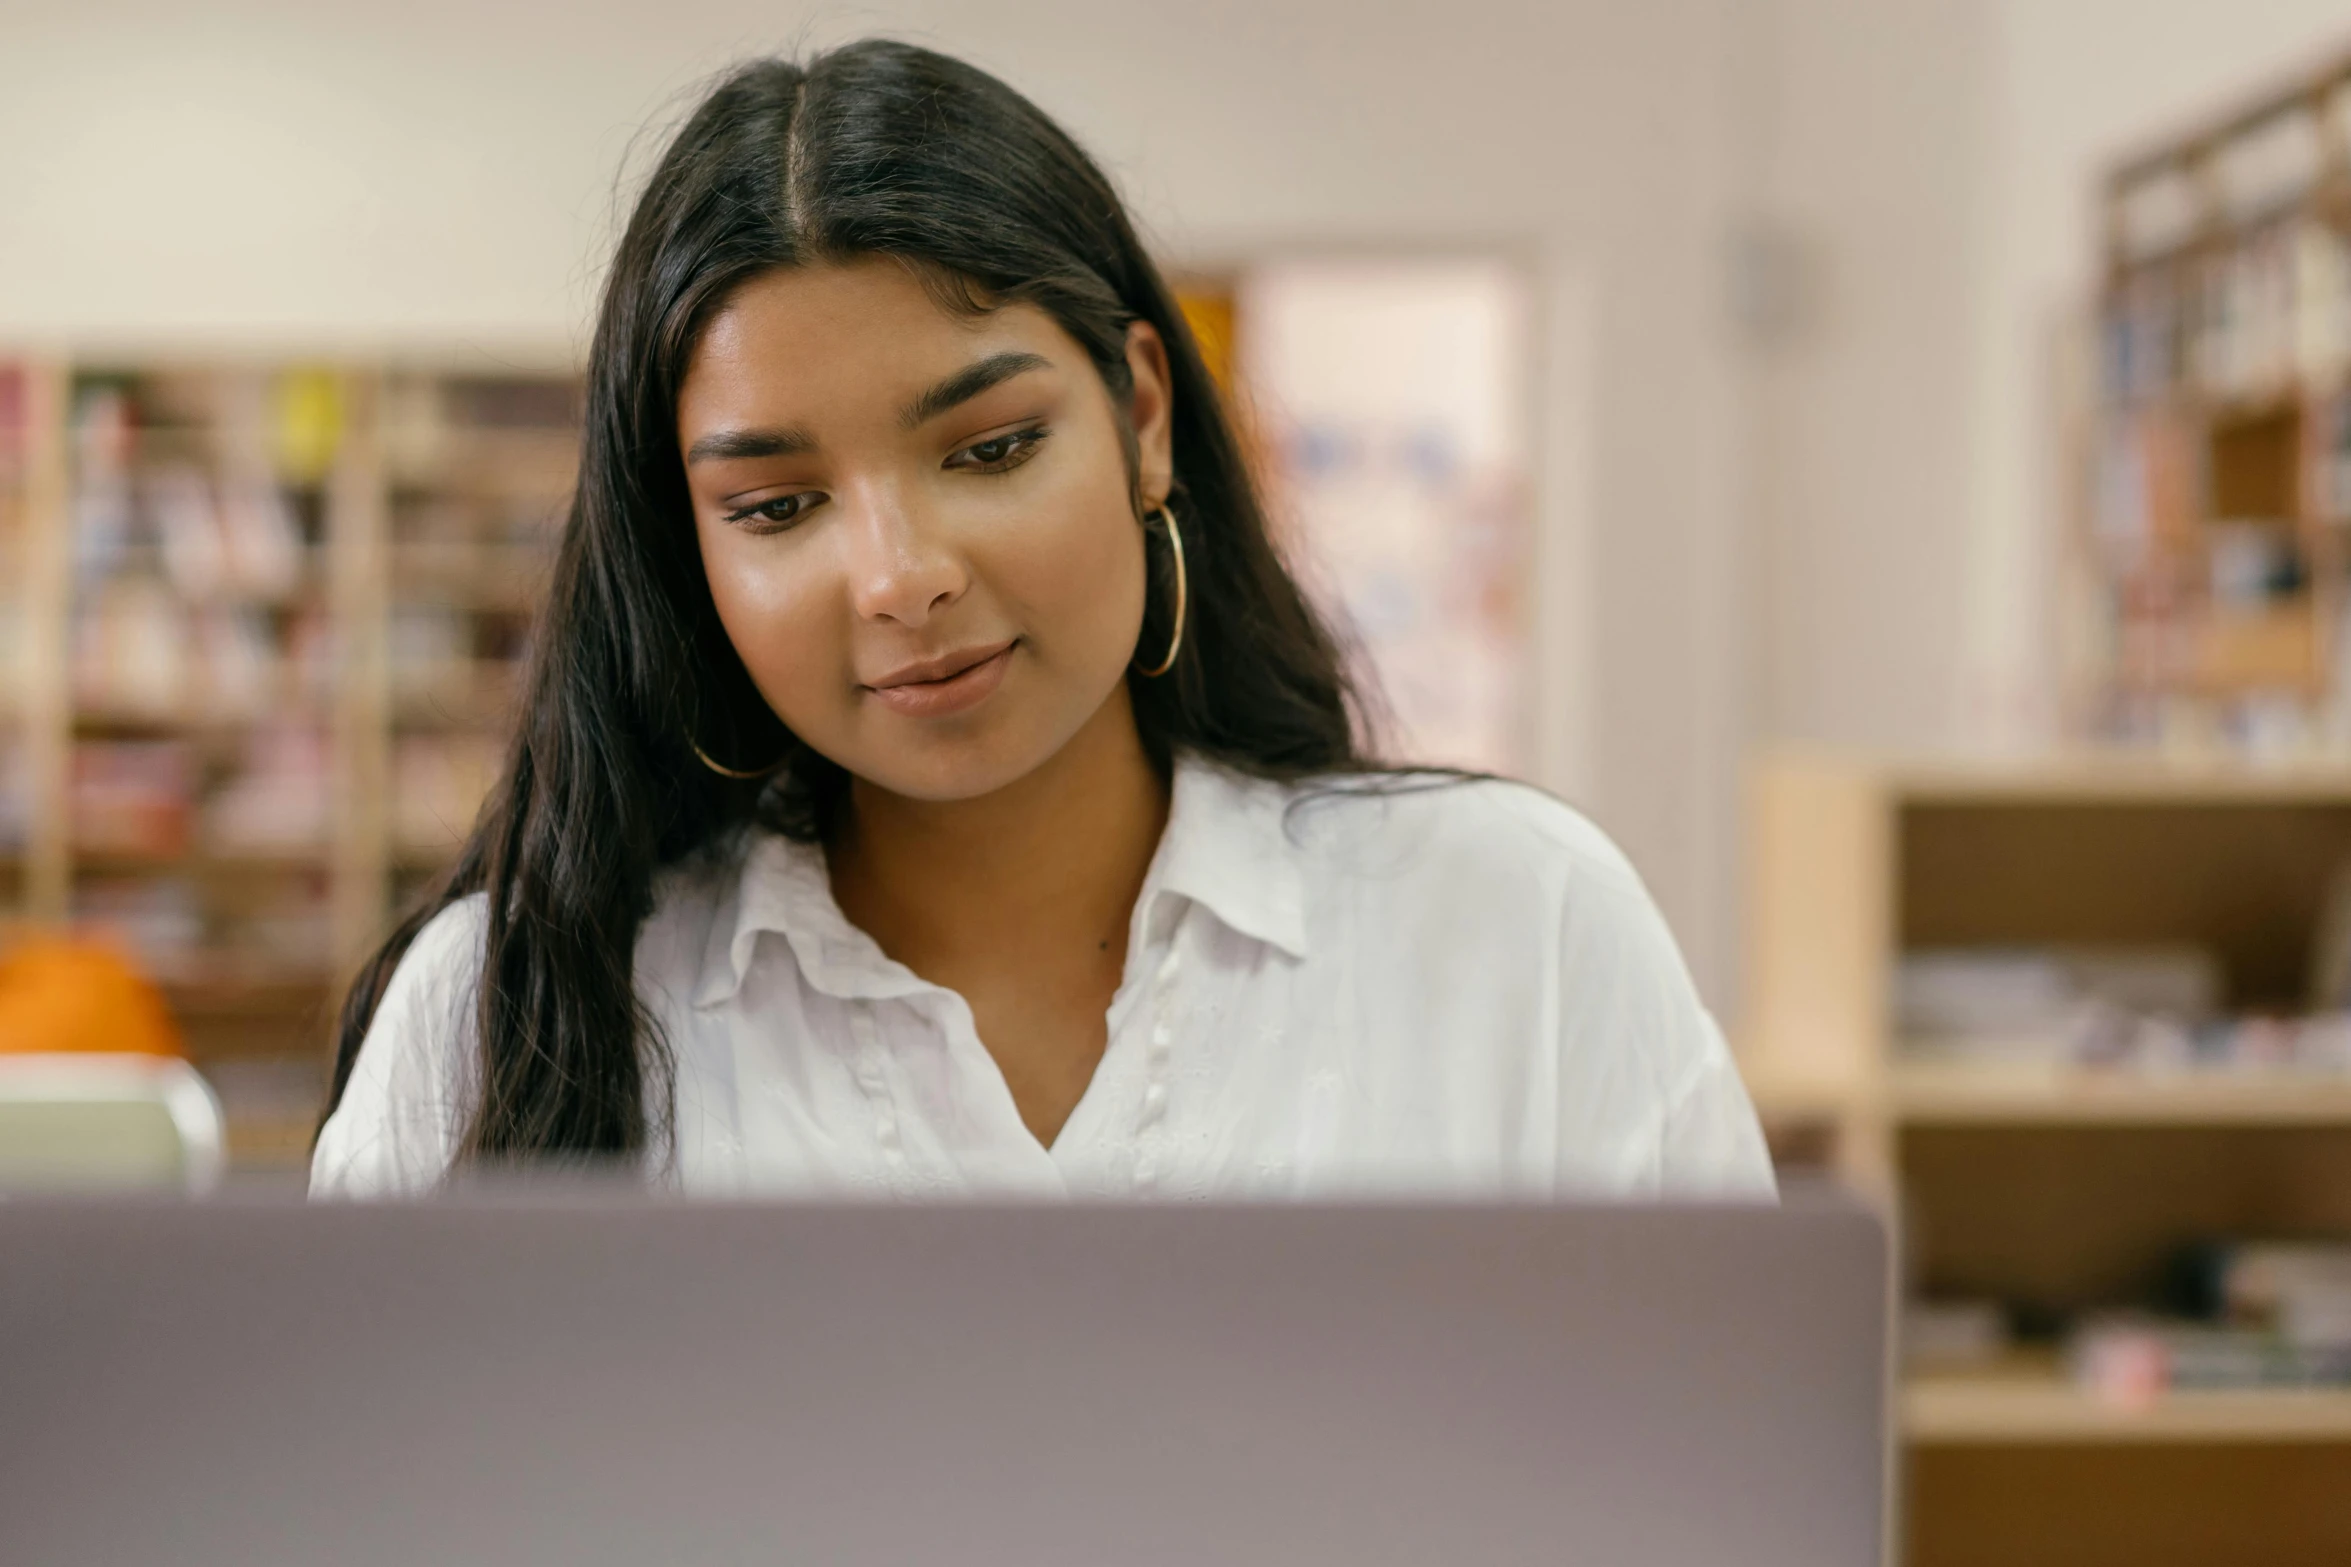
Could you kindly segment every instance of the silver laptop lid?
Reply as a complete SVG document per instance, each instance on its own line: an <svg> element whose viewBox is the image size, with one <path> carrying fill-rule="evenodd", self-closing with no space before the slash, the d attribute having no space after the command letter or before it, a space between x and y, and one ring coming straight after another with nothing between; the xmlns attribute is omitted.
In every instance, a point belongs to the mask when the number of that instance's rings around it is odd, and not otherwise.
<svg viewBox="0 0 2351 1567"><path fill-rule="evenodd" d="M1850 1208L836 1208L478 1199L390 1206L0 1204L0 1560L17 1567L104 1562L565 1564L1232 1564L1560 1563L1658 1567L1874 1567L1880 1555L1887 1261L1875 1220Z"/></svg>

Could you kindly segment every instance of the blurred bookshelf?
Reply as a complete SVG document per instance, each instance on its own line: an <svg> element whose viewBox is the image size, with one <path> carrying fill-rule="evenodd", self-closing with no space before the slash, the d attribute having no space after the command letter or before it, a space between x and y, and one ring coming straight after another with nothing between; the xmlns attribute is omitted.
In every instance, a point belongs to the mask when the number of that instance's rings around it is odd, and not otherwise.
<svg viewBox="0 0 2351 1567"><path fill-rule="evenodd" d="M2101 192L2106 269L2097 312L2097 367L2077 448L2083 455L2081 558L2089 601L2078 691L2080 731L2098 741L2351 756L2351 366L2351 130L2344 119L2351 55L2115 167Z"/></svg>
<svg viewBox="0 0 2351 1567"><path fill-rule="evenodd" d="M2091 341L2067 387L2072 576L2059 619L2070 751L2000 764L1790 752L1765 759L1749 781L1747 1000L1740 1055L1777 1151L1792 1164L1825 1164L1882 1202L1902 1237L1904 1555L1911 1564L2351 1561L2351 55L2346 53L2116 164L2096 192L2104 254Z"/></svg>
<svg viewBox="0 0 2351 1567"><path fill-rule="evenodd" d="M447 867L488 785L577 460L577 376L560 360L514 364L213 361L122 356L66 360L0 356L0 556L16 589L0 611L0 894L17 920L107 935L163 988L194 1059L230 1114L232 1161L247 1169L300 1167L327 1079L330 1015L341 984L402 907Z"/></svg>
<svg viewBox="0 0 2351 1567"><path fill-rule="evenodd" d="M454 378L406 374L390 380L387 408L388 543L386 758L388 875L402 904L420 894L453 856L496 772L532 617L543 592L578 455L576 386L570 379Z"/></svg>
<svg viewBox="0 0 2351 1567"><path fill-rule="evenodd" d="M1760 763L1749 783L1748 1009L1738 1035L1741 1063L1776 1149L1789 1164L1823 1164L1883 1203L1902 1235L1906 1370L1898 1409L1905 1443L1909 1561L2335 1561L2351 1535L2351 1326L2249 1306L2243 1282L2263 1268L2325 1273L2297 1300L2351 1303L2351 893L2351 765L2277 767L2108 753L1979 765L1789 752ZM2141 1539L2134 1510L2152 1489L2177 1528ZM2300 1475L2294 1516L2276 1512L2264 1476ZM2229 1453L2262 1458L2252 1479Z"/></svg>
<svg viewBox="0 0 2351 1567"><path fill-rule="evenodd" d="M0 364L0 918L20 907L30 801L24 726L27 561L28 399L33 390L22 368Z"/></svg>

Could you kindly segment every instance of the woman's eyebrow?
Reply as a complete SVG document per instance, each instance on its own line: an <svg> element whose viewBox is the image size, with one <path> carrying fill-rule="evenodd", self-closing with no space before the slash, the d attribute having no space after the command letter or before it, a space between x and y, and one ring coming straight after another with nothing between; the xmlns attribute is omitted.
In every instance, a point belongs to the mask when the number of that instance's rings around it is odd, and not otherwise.
<svg viewBox="0 0 2351 1567"><path fill-rule="evenodd" d="M901 427L910 430L1018 375L1037 369L1051 368L1051 361L1039 355L1023 351L1004 351L984 358L947 377L918 396L900 412Z"/></svg>
<svg viewBox="0 0 2351 1567"><path fill-rule="evenodd" d="M732 429L713 432L695 441L685 454L685 463L691 465L702 461L752 459L803 455L814 451L818 445L813 436L803 429L793 427L778 429Z"/></svg>

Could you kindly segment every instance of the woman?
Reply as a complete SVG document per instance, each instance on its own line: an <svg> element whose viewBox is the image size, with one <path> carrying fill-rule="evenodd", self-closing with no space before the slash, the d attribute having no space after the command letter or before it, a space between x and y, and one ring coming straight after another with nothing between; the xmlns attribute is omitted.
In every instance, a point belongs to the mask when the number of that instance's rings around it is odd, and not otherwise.
<svg viewBox="0 0 2351 1567"><path fill-rule="evenodd" d="M798 64L758 62L719 85L668 147L620 242L592 348L583 464L510 762L440 900L396 932L345 1005L332 1104L314 1149L315 1193L426 1190L458 1167L523 1159L618 1159L685 1191L897 1194L1769 1194L1773 1181L1750 1105L1661 921L1629 866L1597 830L1543 793L1499 781L1380 771L1362 754L1335 642L1281 566L1199 354L1106 179L1064 133L1002 83L926 50L868 41Z"/></svg>

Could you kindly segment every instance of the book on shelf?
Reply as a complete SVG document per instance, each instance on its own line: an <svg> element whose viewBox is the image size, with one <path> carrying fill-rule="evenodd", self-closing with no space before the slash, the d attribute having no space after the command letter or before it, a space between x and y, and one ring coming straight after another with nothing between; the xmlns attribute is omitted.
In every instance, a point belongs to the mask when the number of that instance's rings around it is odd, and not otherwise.
<svg viewBox="0 0 2351 1567"><path fill-rule="evenodd" d="M214 854L265 857L314 855L324 851L330 834L329 805L331 767L326 737L315 725L281 724L255 730L245 737L235 771L214 789L203 805L202 832L204 844Z"/></svg>
<svg viewBox="0 0 2351 1567"><path fill-rule="evenodd" d="M2292 1074L2351 1082L2351 1007L2331 995L2305 1005L2233 1010L2223 1006L2224 975L2217 955L2194 944L2146 946L1976 947L1919 949L1903 955L1896 972L1895 1022L1902 1060L1945 1067L2082 1069L2121 1078L2175 1079L2194 1074L2229 1076Z"/></svg>
<svg viewBox="0 0 2351 1567"><path fill-rule="evenodd" d="M69 788L71 841L82 853L128 857L172 858L184 855L191 845L198 769L193 749L185 740L83 741L73 747Z"/></svg>
<svg viewBox="0 0 2351 1567"><path fill-rule="evenodd" d="M324 984L331 969L324 881L317 877L273 890L263 901L233 905L221 903L187 875L100 873L77 879L71 916L76 930L113 941L150 977L169 986L233 984L247 986L298 981L305 985Z"/></svg>
<svg viewBox="0 0 2351 1567"><path fill-rule="evenodd" d="M2102 1395L2129 1400L2172 1390L2351 1388L2351 1243L2269 1241L2197 1246L2182 1251L2170 1270L2168 1310L2133 1309L2087 1314L2073 1329L2066 1344L2075 1381Z"/></svg>
<svg viewBox="0 0 2351 1567"><path fill-rule="evenodd" d="M2100 1402L2125 1407L2147 1405L2174 1391L2351 1389L2351 1242L2230 1240L2181 1246L2159 1268L2159 1282L2137 1300L2087 1308L2055 1306L2029 1299L1923 1297L1907 1303L1902 1316L1903 1363L1914 1373L1951 1374L1999 1369L2036 1345L2054 1347L2058 1373Z"/></svg>

